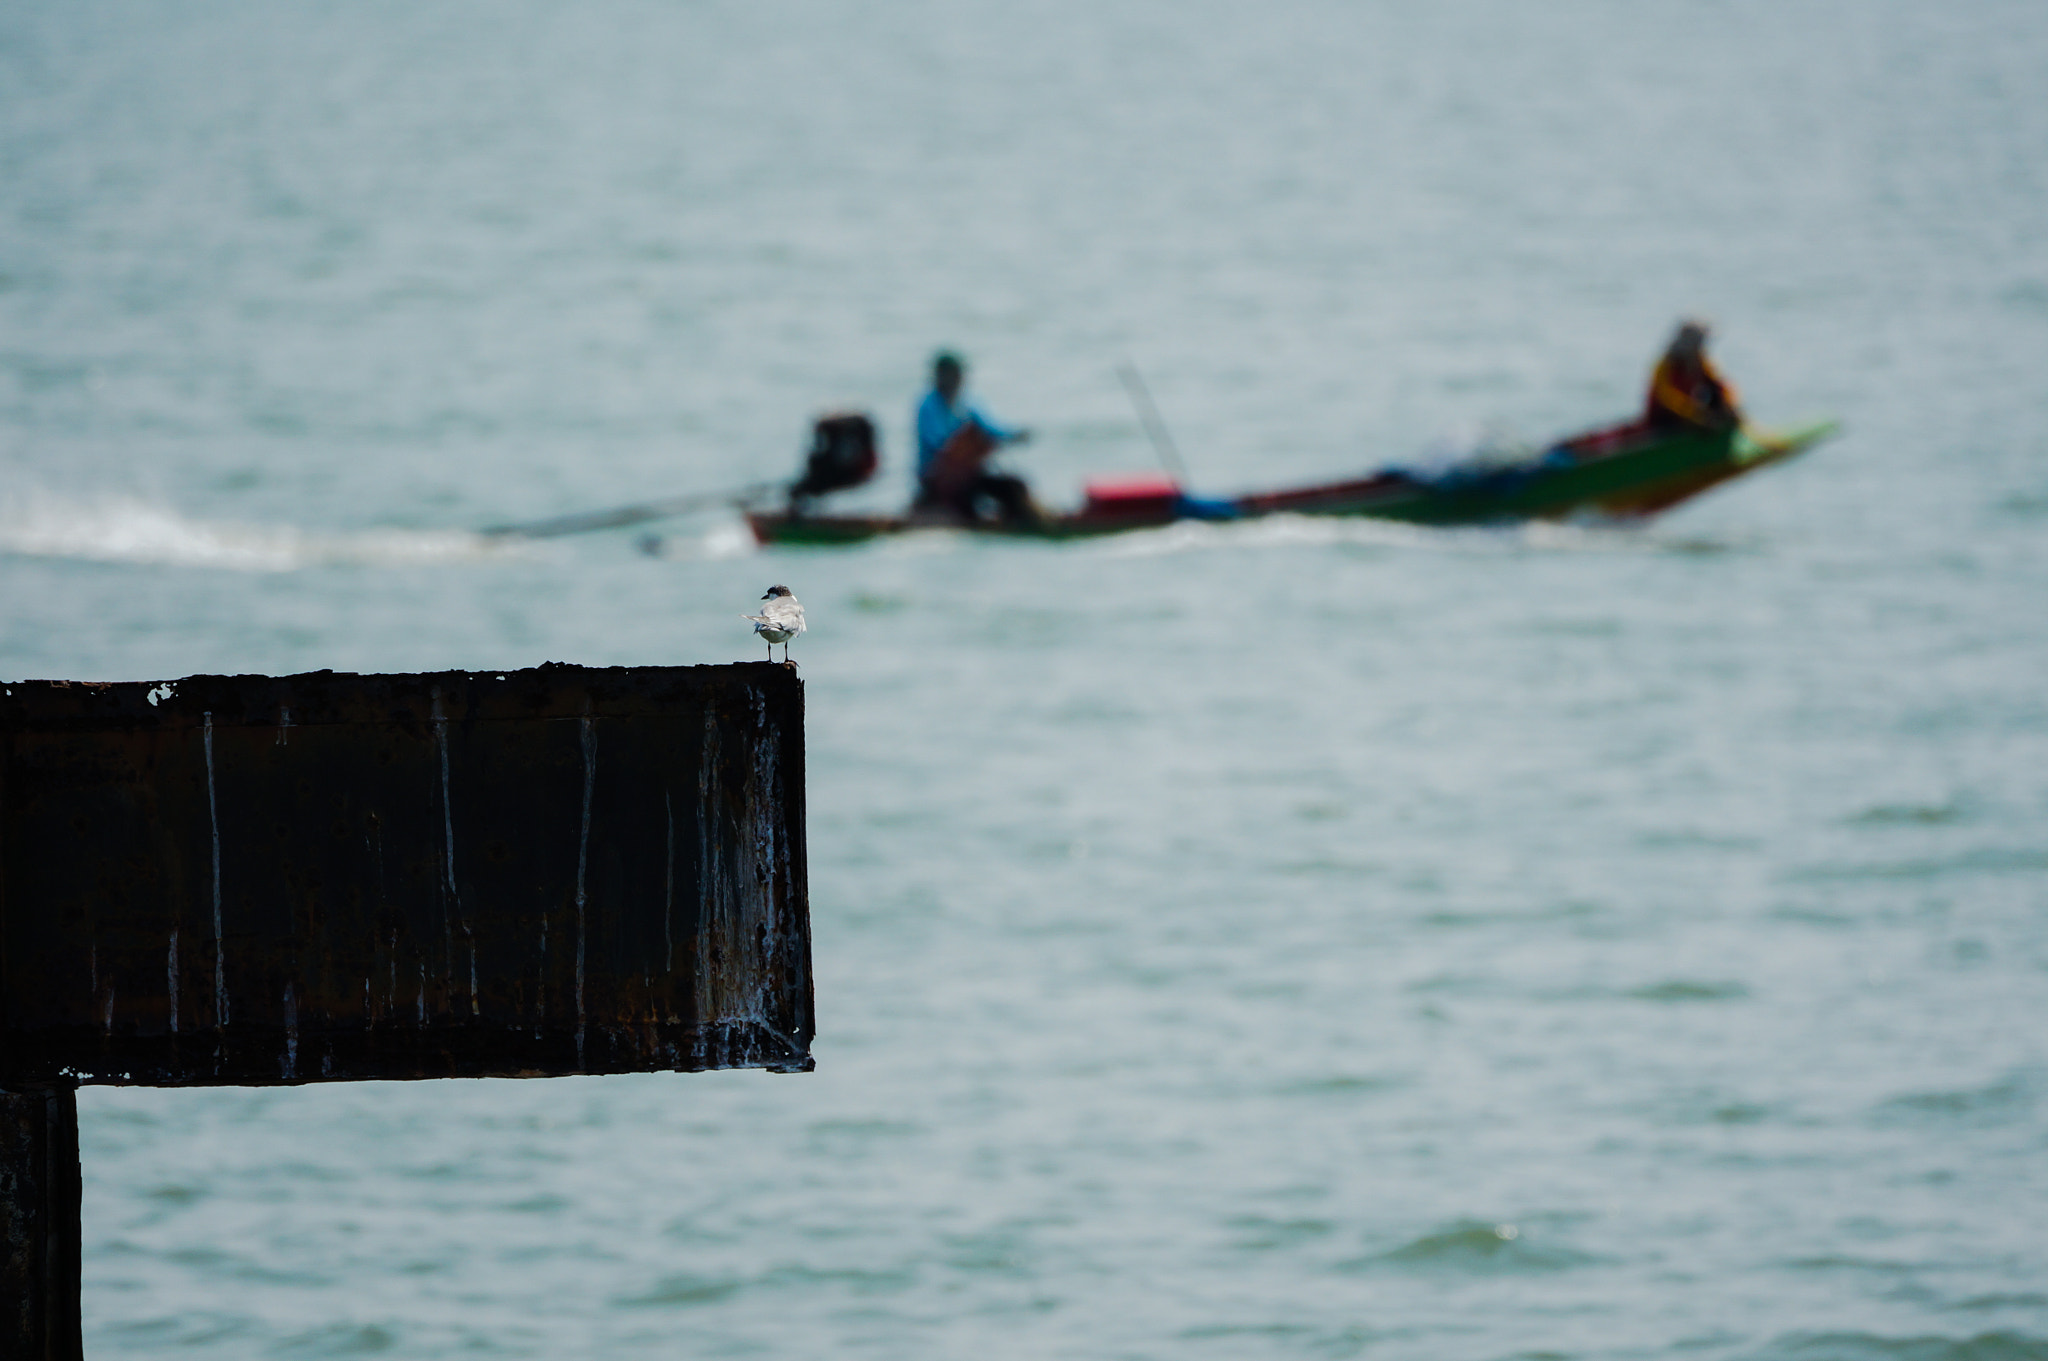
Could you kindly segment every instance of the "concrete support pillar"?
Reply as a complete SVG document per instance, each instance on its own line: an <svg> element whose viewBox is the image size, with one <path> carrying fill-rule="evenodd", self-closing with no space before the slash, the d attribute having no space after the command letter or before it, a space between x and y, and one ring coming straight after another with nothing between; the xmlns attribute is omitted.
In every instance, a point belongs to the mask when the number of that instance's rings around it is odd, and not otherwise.
<svg viewBox="0 0 2048 1361"><path fill-rule="evenodd" d="M0 1089L0 1356L21 1361L82 1361L80 1298L82 1189L75 1085Z"/></svg>

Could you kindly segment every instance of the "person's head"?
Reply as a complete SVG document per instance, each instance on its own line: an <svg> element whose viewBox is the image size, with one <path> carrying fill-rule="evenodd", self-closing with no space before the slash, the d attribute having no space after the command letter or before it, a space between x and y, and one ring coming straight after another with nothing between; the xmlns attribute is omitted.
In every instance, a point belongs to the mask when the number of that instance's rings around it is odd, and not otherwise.
<svg viewBox="0 0 2048 1361"><path fill-rule="evenodd" d="M932 364L932 379L934 387L946 401L951 401L963 385L965 366L959 356L950 351L940 351L934 358Z"/></svg>
<svg viewBox="0 0 2048 1361"><path fill-rule="evenodd" d="M1671 343L1670 349L1673 354L1684 357L1693 357L1701 354L1710 333L1710 327L1706 322L1698 319L1686 319L1679 327Z"/></svg>

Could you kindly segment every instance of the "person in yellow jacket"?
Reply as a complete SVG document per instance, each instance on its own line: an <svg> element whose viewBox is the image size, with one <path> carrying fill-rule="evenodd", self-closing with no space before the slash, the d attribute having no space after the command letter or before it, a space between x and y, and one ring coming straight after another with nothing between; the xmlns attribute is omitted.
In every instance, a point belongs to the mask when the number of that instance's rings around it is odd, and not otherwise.
<svg viewBox="0 0 2048 1361"><path fill-rule="evenodd" d="M1681 324L1652 375L1644 418L1653 428L1705 430L1718 433L1735 430L1743 423L1736 392L1703 353L1710 329L1704 322L1689 319Z"/></svg>

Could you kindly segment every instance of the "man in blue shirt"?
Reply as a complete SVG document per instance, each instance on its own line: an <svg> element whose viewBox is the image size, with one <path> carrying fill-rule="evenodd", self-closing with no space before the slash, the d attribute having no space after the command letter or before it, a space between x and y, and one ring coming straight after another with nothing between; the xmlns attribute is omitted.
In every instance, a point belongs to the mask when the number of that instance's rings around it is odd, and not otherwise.
<svg viewBox="0 0 2048 1361"><path fill-rule="evenodd" d="M970 522L991 518L1014 524L1034 522L1038 514L1022 479L989 471L984 463L1001 445L1027 442L1032 432L1024 428L1005 428L994 423L962 396L966 366L956 354L942 351L933 359L932 388L919 405L915 419L918 448L918 508L943 508Z"/></svg>

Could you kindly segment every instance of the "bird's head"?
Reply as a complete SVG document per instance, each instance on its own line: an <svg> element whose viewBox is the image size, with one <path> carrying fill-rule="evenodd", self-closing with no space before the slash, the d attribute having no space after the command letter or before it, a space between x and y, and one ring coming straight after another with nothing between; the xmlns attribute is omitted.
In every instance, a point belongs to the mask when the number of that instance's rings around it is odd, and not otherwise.
<svg viewBox="0 0 2048 1361"><path fill-rule="evenodd" d="M789 596L793 594L788 587L779 584L771 586L761 599L765 600Z"/></svg>

